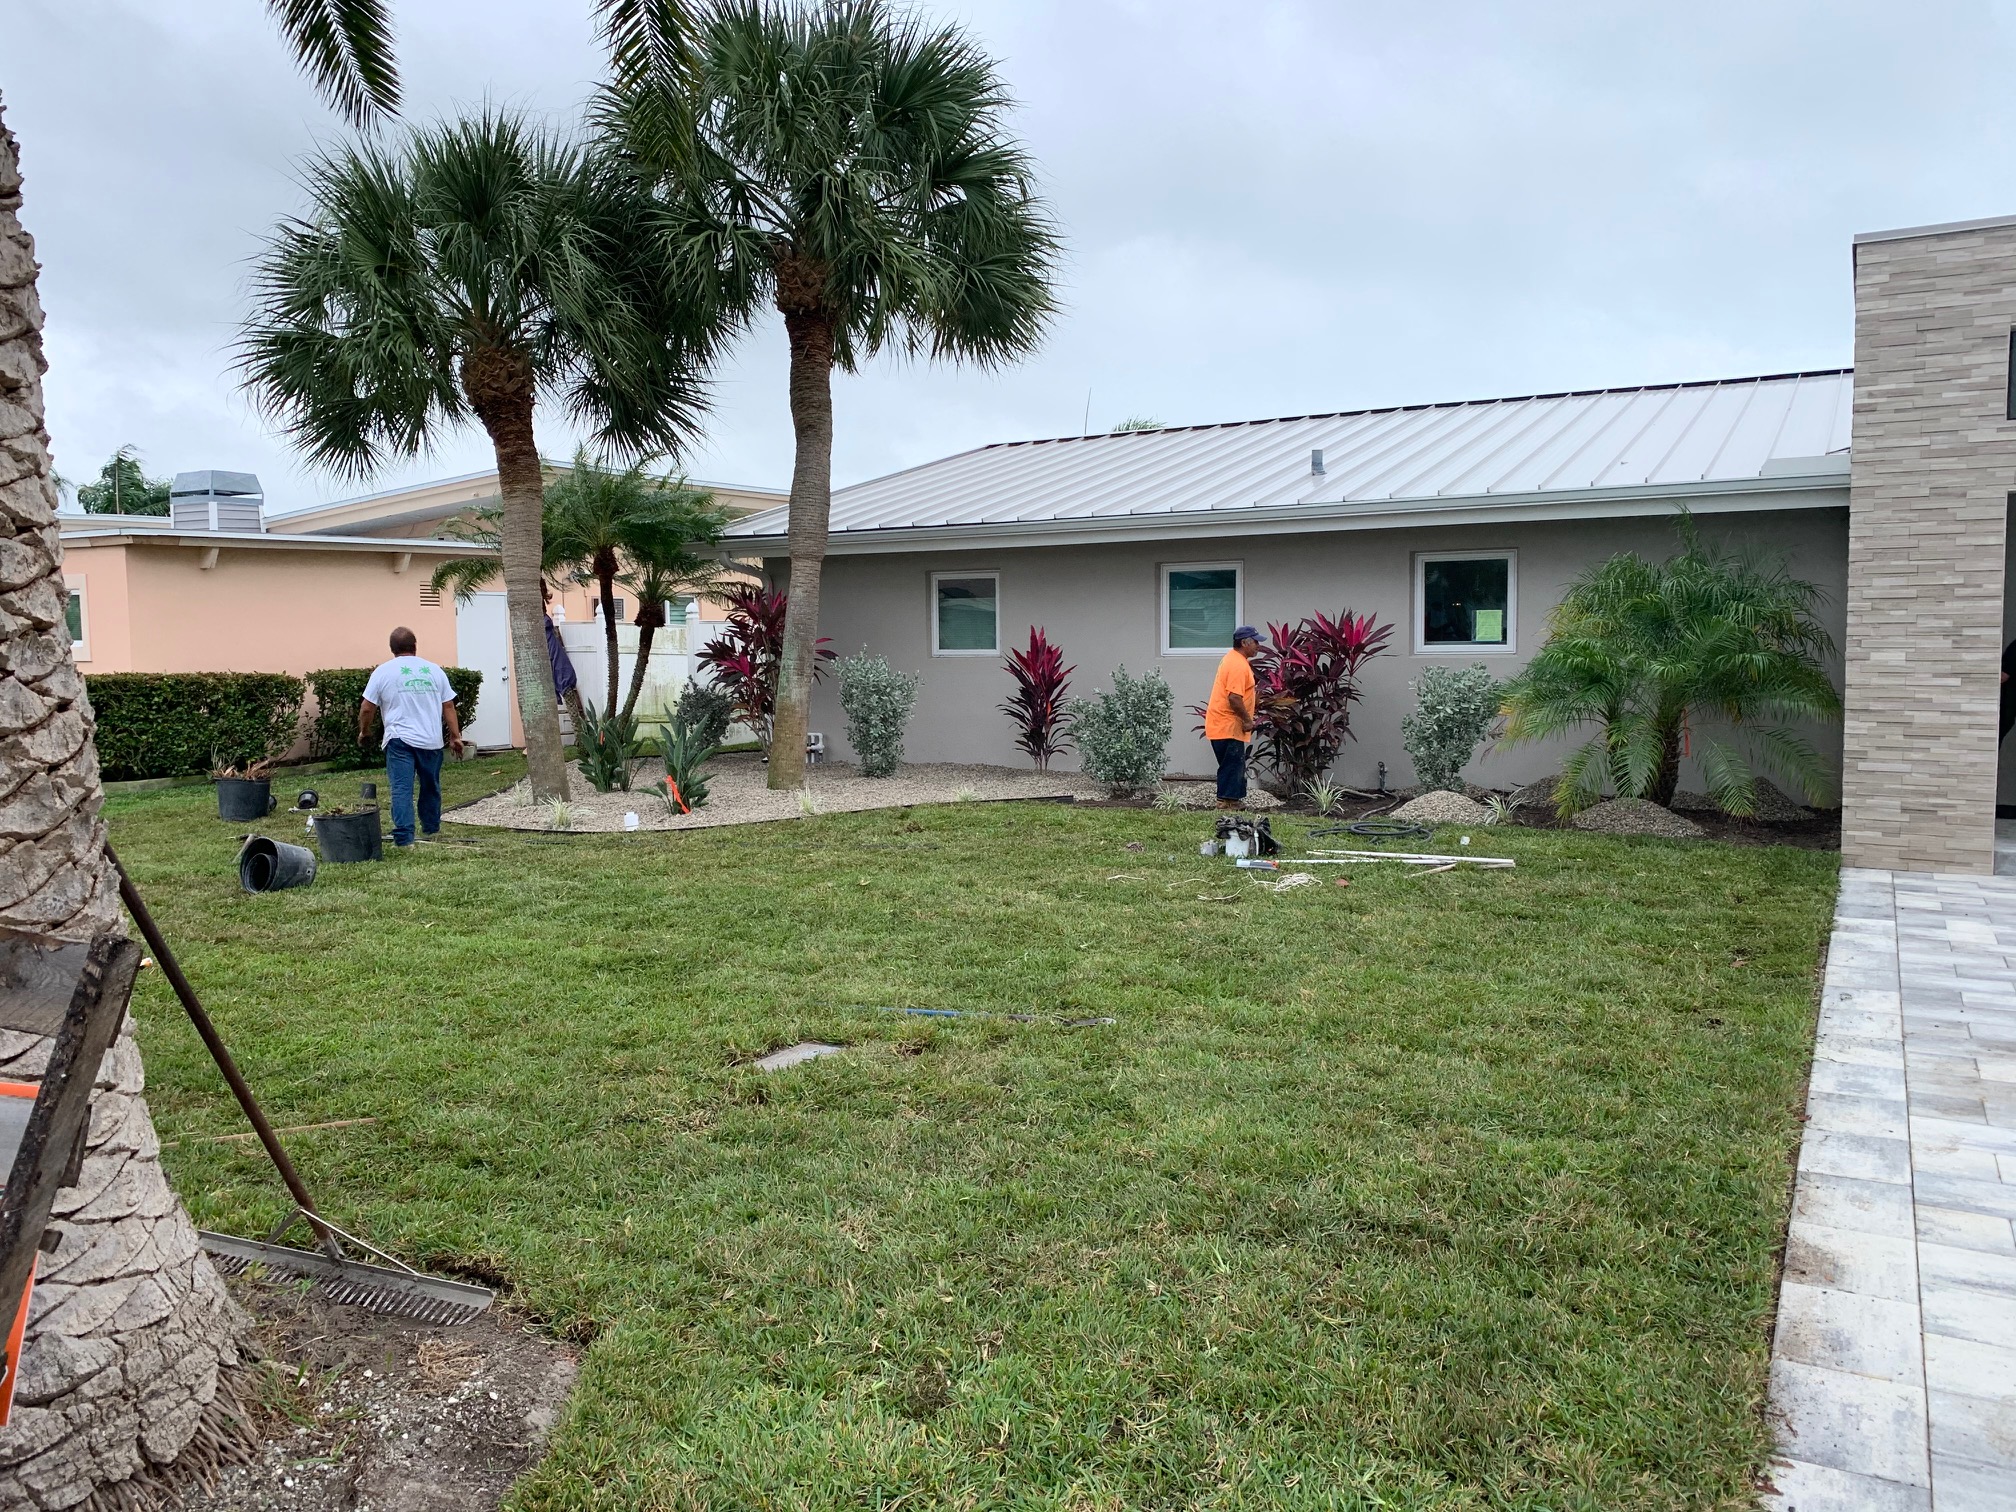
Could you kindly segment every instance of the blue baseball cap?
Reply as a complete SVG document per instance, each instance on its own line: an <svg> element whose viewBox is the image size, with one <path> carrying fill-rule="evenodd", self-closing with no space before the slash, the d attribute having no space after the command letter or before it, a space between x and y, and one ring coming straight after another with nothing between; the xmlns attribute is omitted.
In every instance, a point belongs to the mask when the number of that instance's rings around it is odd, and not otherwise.
<svg viewBox="0 0 2016 1512"><path fill-rule="evenodd" d="M1249 625L1241 625L1234 630L1232 640L1234 645L1243 640L1252 639L1265 645L1266 637L1256 628Z"/></svg>

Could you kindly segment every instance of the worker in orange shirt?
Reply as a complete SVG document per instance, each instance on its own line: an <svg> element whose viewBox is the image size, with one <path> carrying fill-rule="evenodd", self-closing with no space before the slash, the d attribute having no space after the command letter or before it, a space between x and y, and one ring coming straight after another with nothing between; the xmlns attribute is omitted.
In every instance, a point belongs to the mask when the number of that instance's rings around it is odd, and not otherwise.
<svg viewBox="0 0 2016 1512"><path fill-rule="evenodd" d="M1250 662L1259 654L1264 639L1254 626L1243 625L1234 630L1232 648L1220 661L1205 712L1205 733L1217 760L1217 797L1219 810L1241 809L1247 791L1246 768L1257 708L1256 681Z"/></svg>

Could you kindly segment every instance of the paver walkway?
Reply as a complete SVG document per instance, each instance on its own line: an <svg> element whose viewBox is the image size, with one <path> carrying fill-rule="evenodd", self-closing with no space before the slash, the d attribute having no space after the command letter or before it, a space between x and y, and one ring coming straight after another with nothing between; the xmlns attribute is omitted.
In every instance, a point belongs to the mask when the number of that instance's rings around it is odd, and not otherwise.
<svg viewBox="0 0 2016 1512"><path fill-rule="evenodd" d="M1771 1388L1782 1448L1765 1506L1786 1512L2016 1512L2016 1068L2016 879L1898 873L1844 868L1826 976L1775 1341Z"/></svg>

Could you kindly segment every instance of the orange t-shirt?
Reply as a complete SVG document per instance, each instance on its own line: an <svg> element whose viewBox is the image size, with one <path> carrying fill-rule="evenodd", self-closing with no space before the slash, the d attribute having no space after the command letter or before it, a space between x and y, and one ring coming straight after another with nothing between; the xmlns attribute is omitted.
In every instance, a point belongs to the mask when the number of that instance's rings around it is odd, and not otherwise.
<svg viewBox="0 0 2016 1512"><path fill-rule="evenodd" d="M1207 740L1226 739L1251 740L1251 735L1231 706L1228 695L1241 695L1250 717L1257 707L1255 678L1249 659L1235 649L1227 652L1219 665L1205 712L1205 736Z"/></svg>

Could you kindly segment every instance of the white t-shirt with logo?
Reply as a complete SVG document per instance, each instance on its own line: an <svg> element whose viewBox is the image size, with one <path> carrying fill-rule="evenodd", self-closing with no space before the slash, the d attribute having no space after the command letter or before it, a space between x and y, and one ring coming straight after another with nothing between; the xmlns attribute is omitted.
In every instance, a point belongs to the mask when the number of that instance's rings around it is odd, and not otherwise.
<svg viewBox="0 0 2016 1512"><path fill-rule="evenodd" d="M417 656L400 656L376 666L364 690L363 698L379 708L385 742L396 738L417 749L442 749L445 745L442 706L453 701L453 689L443 669Z"/></svg>

